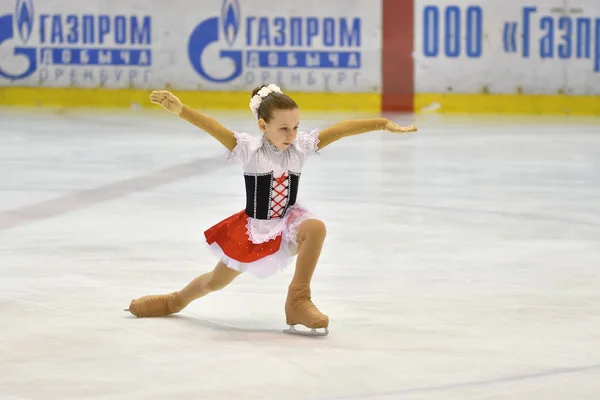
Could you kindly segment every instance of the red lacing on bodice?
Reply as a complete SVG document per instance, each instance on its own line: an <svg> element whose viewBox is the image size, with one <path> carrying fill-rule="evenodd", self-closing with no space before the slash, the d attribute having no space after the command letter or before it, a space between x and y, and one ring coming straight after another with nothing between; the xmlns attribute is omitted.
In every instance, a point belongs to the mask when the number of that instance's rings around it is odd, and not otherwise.
<svg viewBox="0 0 600 400"><path fill-rule="evenodd" d="M273 196L270 209L272 213L270 218L280 218L285 208L288 195L287 191L288 187L288 178L284 172L279 178L275 177L273 187L274 196Z"/></svg>

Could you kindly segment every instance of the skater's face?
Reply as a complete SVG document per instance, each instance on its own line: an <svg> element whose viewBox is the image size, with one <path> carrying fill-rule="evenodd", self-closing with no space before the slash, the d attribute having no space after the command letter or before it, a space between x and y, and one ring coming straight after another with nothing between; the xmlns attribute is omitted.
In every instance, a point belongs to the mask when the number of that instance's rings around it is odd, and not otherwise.
<svg viewBox="0 0 600 400"><path fill-rule="evenodd" d="M275 146L279 149L284 150L288 148L296 139L299 122L299 108L285 110L284 109L274 110L268 122L266 122L261 118L259 121L259 127L263 132L266 138Z"/></svg>

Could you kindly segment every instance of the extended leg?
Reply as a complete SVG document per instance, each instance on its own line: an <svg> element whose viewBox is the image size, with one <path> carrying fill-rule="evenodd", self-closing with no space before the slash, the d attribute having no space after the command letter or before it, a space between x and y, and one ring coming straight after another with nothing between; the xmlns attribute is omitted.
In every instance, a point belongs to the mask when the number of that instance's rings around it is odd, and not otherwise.
<svg viewBox="0 0 600 400"><path fill-rule="evenodd" d="M295 273L288 289L288 294L285 306L286 319L287 325L303 325L309 328L324 328L328 327L329 321L328 317L320 312L312 302L310 284L317 264L320 256L326 234L326 228L322 221L313 219L304 221L300 226L297 234L298 250L298 255L296 265Z"/></svg>
<svg viewBox="0 0 600 400"><path fill-rule="evenodd" d="M179 312L185 308L191 302L211 292L221 290L242 273L231 269L220 261L213 270L196 278L192 281L183 289L169 294L143 296L132 301L128 310L137 317L154 317L165 316Z"/></svg>

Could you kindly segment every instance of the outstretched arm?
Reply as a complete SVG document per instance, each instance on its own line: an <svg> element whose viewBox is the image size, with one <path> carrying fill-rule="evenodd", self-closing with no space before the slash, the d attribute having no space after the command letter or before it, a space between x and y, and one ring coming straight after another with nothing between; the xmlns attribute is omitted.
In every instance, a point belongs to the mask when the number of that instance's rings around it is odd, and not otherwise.
<svg viewBox="0 0 600 400"><path fill-rule="evenodd" d="M330 144L344 137L360 134L372 131L383 130L394 133L402 133L417 132L417 127L411 125L404 127L398 125L384 118L375 118L373 119L351 120L347 120L337 123L332 126L321 131L319 135L319 141L318 148L321 149Z"/></svg>
<svg viewBox="0 0 600 400"><path fill-rule="evenodd" d="M208 133L226 147L231 152L238 143L232 131L222 125L217 121L207 115L193 109L186 105L182 104L178 98L168 91L153 91L150 96L151 102L160 105L168 111L179 116L189 122Z"/></svg>

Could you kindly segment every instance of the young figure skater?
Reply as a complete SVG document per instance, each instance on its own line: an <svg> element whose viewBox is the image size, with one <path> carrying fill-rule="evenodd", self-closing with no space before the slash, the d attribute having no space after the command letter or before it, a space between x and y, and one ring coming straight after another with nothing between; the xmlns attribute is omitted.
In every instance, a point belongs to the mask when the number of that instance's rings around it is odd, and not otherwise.
<svg viewBox="0 0 600 400"><path fill-rule="evenodd" d="M169 91L153 91L150 96L151 102L184 119L210 134L228 149L231 158L243 165L246 193L246 208L218 223L204 232L206 243L219 260L213 270L196 278L181 290L168 294L143 296L130 302L129 311L137 317L157 317L178 313L194 300L224 288L243 272L264 278L289 265L297 255L294 275L288 289L287 299L284 307L288 328L283 332L314 335L328 335L329 316L322 314L311 301L311 282L322 248L326 233L325 225L310 211L296 202L301 171L307 158L340 138L372 131L383 130L394 133L405 133L418 131L415 126L402 127L384 118L342 121L322 131L298 132L299 109L296 103L274 84L257 87L251 95L250 107L257 119L262 136L255 138L245 133L237 133L228 129L212 118L188 107ZM309 333L294 329L298 324L311 329Z"/></svg>

